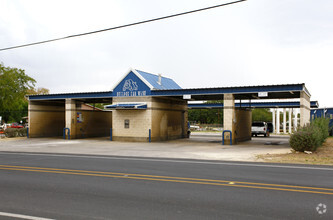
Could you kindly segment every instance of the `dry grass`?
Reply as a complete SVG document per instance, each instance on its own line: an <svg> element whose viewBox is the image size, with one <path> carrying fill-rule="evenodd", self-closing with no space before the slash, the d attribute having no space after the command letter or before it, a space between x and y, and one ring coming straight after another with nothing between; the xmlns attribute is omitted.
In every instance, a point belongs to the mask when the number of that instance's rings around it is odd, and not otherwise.
<svg viewBox="0 0 333 220"><path fill-rule="evenodd" d="M278 163L294 163L305 164L326 165L333 165L333 137L329 137L323 145L323 146L319 147L316 152L309 154L298 152L292 151L291 149L291 153L283 154L274 154L258 155L257 158L260 161Z"/></svg>

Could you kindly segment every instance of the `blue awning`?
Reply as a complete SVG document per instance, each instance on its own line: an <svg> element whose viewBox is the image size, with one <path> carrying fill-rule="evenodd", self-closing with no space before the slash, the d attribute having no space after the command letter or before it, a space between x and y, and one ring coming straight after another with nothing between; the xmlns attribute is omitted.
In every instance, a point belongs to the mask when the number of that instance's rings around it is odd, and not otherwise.
<svg viewBox="0 0 333 220"><path fill-rule="evenodd" d="M147 109L147 104L145 103L120 103L116 104L110 105L105 106L105 108L110 109Z"/></svg>

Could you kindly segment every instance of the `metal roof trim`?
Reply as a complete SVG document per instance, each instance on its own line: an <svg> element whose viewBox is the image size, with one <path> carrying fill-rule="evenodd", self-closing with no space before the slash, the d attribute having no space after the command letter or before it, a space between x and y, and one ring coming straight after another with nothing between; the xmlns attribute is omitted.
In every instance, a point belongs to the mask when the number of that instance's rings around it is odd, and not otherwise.
<svg viewBox="0 0 333 220"><path fill-rule="evenodd" d="M311 94L310 93L305 86L305 83L303 83L303 90L310 98L311 96Z"/></svg>
<svg viewBox="0 0 333 220"><path fill-rule="evenodd" d="M300 107L300 102L298 101L292 101L290 102L287 101L283 102L249 102L235 103L235 107L252 107L271 108L283 108ZM194 104L188 104L188 107L191 108L195 109L196 108L223 108L225 104L221 103L196 103ZM318 101L311 101L310 103L310 107L312 108L316 108L318 105Z"/></svg>
<svg viewBox="0 0 333 220"><path fill-rule="evenodd" d="M264 85L246 86L237 86L219 87L214 87L196 88L188 88L178 89L174 89L158 90L161 91L169 91L186 90L199 90L222 89L226 89L243 88L249 88L266 87L272 87L285 86L283 87L290 86L301 86L299 90L297 91L302 91L303 89L304 83L299 83L301 84L278 84Z"/></svg>
<svg viewBox="0 0 333 220"><path fill-rule="evenodd" d="M115 103L117 104L108 105L103 108L110 109L147 109L147 103Z"/></svg>
<svg viewBox="0 0 333 220"><path fill-rule="evenodd" d="M154 87L135 70L137 69L131 68L125 73L127 74L122 75L124 76L119 79L121 80L117 80L119 81L113 86L112 91L121 83L128 74L132 72L134 74L141 80L152 90L153 88Z"/></svg>
<svg viewBox="0 0 333 220"><path fill-rule="evenodd" d="M201 88L180 89L156 90L153 90L152 96L156 93L155 95L158 95L158 93L162 93L169 92L174 93L178 92L182 92L182 93L178 95L189 94L193 94L193 91L200 91L195 94L196 95L201 95L208 94L212 95L215 94L217 95L223 93L223 94L234 93L234 94L243 93L243 94L250 93L266 91L269 92L283 92L290 91L290 87L298 87L291 91L303 91L304 85L305 84L281 84L279 85L272 85L252 86L248 86L228 87L221 87ZM214 90L229 90L229 91L219 92L213 93L208 91L212 91ZM271 90L274 88L278 88L281 87L286 87L285 89L277 90ZM261 88L260 90L248 91L243 91L245 90L254 89L257 88ZM243 90L241 91L231 91L232 90Z"/></svg>
<svg viewBox="0 0 333 220"><path fill-rule="evenodd" d="M139 73L139 71L138 73L136 69L133 69L133 73L147 85L151 90L155 88Z"/></svg>
<svg viewBox="0 0 333 220"><path fill-rule="evenodd" d="M28 95L28 99L31 100L38 100L57 99L76 98L112 98L112 91L105 91L101 92L91 92L73 93L58 93L52 94L34 95Z"/></svg>

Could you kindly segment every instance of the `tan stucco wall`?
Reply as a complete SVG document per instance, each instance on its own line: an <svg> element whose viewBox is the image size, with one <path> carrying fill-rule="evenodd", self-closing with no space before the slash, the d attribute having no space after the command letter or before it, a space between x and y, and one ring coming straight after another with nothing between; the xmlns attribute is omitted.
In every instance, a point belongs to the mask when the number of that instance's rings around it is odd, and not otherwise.
<svg viewBox="0 0 333 220"><path fill-rule="evenodd" d="M186 101L180 101L167 98L139 97L119 97L113 99L113 104L126 102L137 103L147 103L147 110L114 110L113 113L112 127L113 133L113 140L120 141L149 141L149 129L151 129L151 140L154 141L167 140L181 138L186 134L187 114L187 105ZM130 121L130 127L125 129L124 122L126 119Z"/></svg>
<svg viewBox="0 0 333 220"><path fill-rule="evenodd" d="M187 102L183 101L176 100L169 98L170 99L158 98L152 98L152 140L155 141L169 140L181 138L185 137L187 133L187 123L188 119Z"/></svg>
<svg viewBox="0 0 333 220"><path fill-rule="evenodd" d="M64 103L54 102L47 102L29 101L28 111L29 137L45 137L62 136L63 132L63 128L65 127L65 107Z"/></svg>
<svg viewBox="0 0 333 220"><path fill-rule="evenodd" d="M230 130L232 133L232 144L237 144L237 142L249 140L251 139L251 131L252 117L252 113L250 109L235 108L235 99L233 94L224 94L224 115L223 124L224 130ZM229 132L225 132L224 136L225 144L230 144L230 136Z"/></svg>
<svg viewBox="0 0 333 220"><path fill-rule="evenodd" d="M251 140L251 134L252 116L252 111L248 109L236 109L236 123L235 128L236 126L235 133L235 137L236 143L239 142L249 140Z"/></svg>
<svg viewBox="0 0 333 220"><path fill-rule="evenodd" d="M112 126L112 112L110 111L101 111L83 110L77 109L76 111L77 113L81 113L82 117L82 122L78 122L78 120L76 120L76 124L75 133L76 138L96 137L100 137L109 136L110 134L110 129Z"/></svg>
<svg viewBox="0 0 333 220"><path fill-rule="evenodd" d="M152 115L150 107L151 107L151 97L120 97L116 98L113 98L113 104L126 102L137 103L147 103L148 109L146 110L137 110L139 109L131 110L126 109L122 110L113 110L112 121L112 131L113 135L112 139L116 141L148 141L149 133L149 129L151 129L151 115ZM129 120L129 128L125 128L124 124L125 120Z"/></svg>
<svg viewBox="0 0 333 220"><path fill-rule="evenodd" d="M66 99L65 107L66 107L65 113L66 123L65 123L67 128L70 128L70 137L71 139L91 137L98 137L109 136L110 132L110 129L112 125L112 111L103 111L91 109L87 111L85 107L81 102L70 99ZM82 121L78 120L78 113L80 113Z"/></svg>

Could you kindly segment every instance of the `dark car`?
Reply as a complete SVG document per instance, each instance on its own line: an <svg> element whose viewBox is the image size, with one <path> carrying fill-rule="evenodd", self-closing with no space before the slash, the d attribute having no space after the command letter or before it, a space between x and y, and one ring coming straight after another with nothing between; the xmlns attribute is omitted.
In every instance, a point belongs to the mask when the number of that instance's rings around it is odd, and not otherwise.
<svg viewBox="0 0 333 220"><path fill-rule="evenodd" d="M267 128L270 134L271 133L273 132L273 123L271 122L267 122Z"/></svg>

